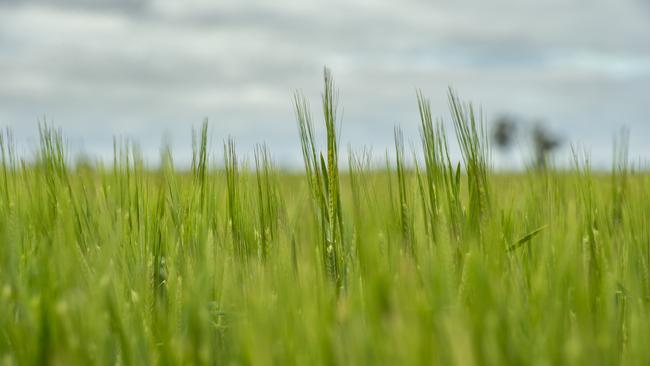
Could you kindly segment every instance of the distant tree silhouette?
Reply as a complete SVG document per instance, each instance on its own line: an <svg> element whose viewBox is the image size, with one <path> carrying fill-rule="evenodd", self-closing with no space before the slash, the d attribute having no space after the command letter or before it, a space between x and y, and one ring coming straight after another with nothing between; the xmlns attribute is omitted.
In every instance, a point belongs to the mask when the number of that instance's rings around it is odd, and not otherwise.
<svg viewBox="0 0 650 366"><path fill-rule="evenodd" d="M510 147L515 137L517 131L515 119L509 116L500 116L495 122L495 126L493 132L493 138L499 148L506 149Z"/></svg>
<svg viewBox="0 0 650 366"><path fill-rule="evenodd" d="M549 132L542 121L536 121L533 126L527 129L530 134L534 156L534 164L537 169L545 169L548 163L549 157L553 150L560 146L561 141L558 136ZM514 117L506 115L502 115L493 122L492 137L497 147L504 149L510 148L515 141L517 137L523 137L518 135L518 126L526 123Z"/></svg>
<svg viewBox="0 0 650 366"><path fill-rule="evenodd" d="M536 168L543 169L547 167L548 155L560 145L560 139L556 135L552 134L544 127L542 123L538 121L535 125L532 131L532 139L534 147Z"/></svg>

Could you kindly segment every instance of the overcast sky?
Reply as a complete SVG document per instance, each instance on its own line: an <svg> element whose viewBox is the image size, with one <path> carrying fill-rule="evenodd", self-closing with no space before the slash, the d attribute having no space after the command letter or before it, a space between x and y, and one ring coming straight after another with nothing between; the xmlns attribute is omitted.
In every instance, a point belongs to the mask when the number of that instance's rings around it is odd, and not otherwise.
<svg viewBox="0 0 650 366"><path fill-rule="evenodd" d="M301 165L296 125L291 105L292 90L301 89L310 97L316 115L324 65L331 66L339 88L343 113L341 144L370 145L378 156L392 143L393 125L400 124L409 139L417 143L418 119L414 93L418 87L431 99L434 113L448 119L446 89L451 85L463 98L483 107L489 121L506 112L527 121L545 119L550 129L564 136L565 156L570 142L589 150L596 165L610 164L613 135L625 125L631 131L630 152L633 159L650 159L650 5L647 0L408 0L396 1L342 0L338 1L144 0L0 0L0 125L10 127L24 150L35 144L38 121L44 118L62 129L73 150L110 158L113 135L138 140L147 158L155 160L164 137L170 140L180 162L189 159L192 127L209 118L216 154L223 139L232 134L244 152L257 142L267 141L277 160L286 165ZM494 154L498 164L516 164L521 158Z"/></svg>

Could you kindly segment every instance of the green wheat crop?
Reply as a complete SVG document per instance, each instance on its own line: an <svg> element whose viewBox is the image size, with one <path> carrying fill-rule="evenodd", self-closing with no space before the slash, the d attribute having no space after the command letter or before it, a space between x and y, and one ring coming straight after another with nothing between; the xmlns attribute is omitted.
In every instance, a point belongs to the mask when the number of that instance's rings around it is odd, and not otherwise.
<svg viewBox="0 0 650 366"><path fill-rule="evenodd" d="M73 164L61 131L42 124L36 158L18 156L10 130L0 134L0 365L149 364L405 365L410 364L469 365L650 364L650 177L628 161L626 133L616 138L612 171L592 172L587 154L575 148L573 168L564 171L551 167L514 174L497 173L491 169L486 126L480 113L449 90L450 117L435 118L427 98L419 91L413 101L420 114L420 142L408 155L401 128L394 129L395 148L387 153L386 168L376 168L370 150L349 151L346 169L339 166L341 118L337 91L331 73L326 69L319 122L312 117L308 100L298 92L293 99L304 162L304 173L280 170L266 145L257 145L251 164L237 154L236 141L227 137L222 151L212 143L207 122L195 133L193 158L189 171L177 171L169 147L163 147L160 167L148 166L134 143L115 139L113 164ZM449 149L457 144L463 159L455 162ZM445 118L454 126L452 135L443 128Z"/></svg>

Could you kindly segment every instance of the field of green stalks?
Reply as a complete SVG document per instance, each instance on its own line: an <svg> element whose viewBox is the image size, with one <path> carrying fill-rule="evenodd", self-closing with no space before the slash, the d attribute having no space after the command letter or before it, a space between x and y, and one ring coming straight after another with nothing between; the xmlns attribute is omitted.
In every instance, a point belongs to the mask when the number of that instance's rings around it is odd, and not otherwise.
<svg viewBox="0 0 650 366"><path fill-rule="evenodd" d="M480 115L449 91L452 131L445 131L423 94L416 97L422 123L416 152L405 149L401 130L395 129L395 149L387 154L385 166L377 168L368 152L353 152L340 162L336 89L327 70L321 108L313 119L305 97L296 93L293 101L301 139L305 170L301 173L280 170L263 144L249 160L237 155L236 142L229 138L221 149L212 145L207 123L195 135L192 169L176 170L170 149L163 149L161 166L148 167L133 144L116 142L113 162L73 165L60 131L42 125L36 158L18 157L9 131L0 136L0 365L182 364L285 365L405 365L409 364L470 365L650 364L650 177L628 163L625 138L617 139L611 172L591 172L588 155L575 150L571 170L549 168L506 174L492 170L486 130ZM457 144L463 156L455 162L448 151ZM314 133L324 121L326 137Z"/></svg>

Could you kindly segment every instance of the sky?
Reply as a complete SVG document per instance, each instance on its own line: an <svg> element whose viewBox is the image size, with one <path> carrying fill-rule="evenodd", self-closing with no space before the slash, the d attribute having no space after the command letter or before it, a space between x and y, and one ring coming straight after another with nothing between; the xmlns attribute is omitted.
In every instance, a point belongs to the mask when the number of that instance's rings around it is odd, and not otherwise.
<svg viewBox="0 0 650 366"><path fill-rule="evenodd" d="M393 126L401 126L410 145L417 149L419 123L415 94L419 88L431 100L433 113L449 122L446 89L451 86L463 98L483 110L487 124L504 114L522 120L521 135L535 121L543 121L548 129L563 138L558 160L567 159L572 145L589 153L595 166L610 166L614 135L626 127L630 134L630 159L640 162L650 158L650 0L404 0L400 1L364 0L302 1L234 0L0 0L0 126L12 129L19 149L27 156L37 145L39 120L61 128L71 151L111 160L114 137L138 142L145 158L155 164L164 140L170 143L178 164L190 161L192 129L208 118L214 156L220 155L222 141L232 135L245 156L256 143L266 142L280 165L297 168L302 164L296 123L291 101L292 93L298 89L310 98L313 114L318 117L323 66L331 68L339 90L341 114L341 144L355 150L367 145L379 157L393 145ZM521 167L531 153L524 138L513 151L493 153L494 165L508 168Z"/></svg>

